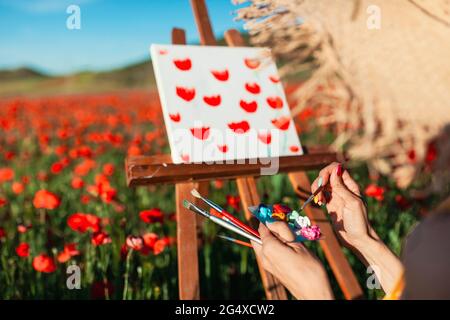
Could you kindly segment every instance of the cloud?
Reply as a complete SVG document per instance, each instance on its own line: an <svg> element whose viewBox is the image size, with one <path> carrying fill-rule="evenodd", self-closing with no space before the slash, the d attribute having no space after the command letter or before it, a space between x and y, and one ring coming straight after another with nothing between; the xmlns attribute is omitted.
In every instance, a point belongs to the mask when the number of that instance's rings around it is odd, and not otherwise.
<svg viewBox="0 0 450 320"><path fill-rule="evenodd" d="M68 6L72 4L80 5L91 3L97 0L0 0L0 4L19 10L31 13L37 13L35 14L46 13L52 13L56 12L65 11Z"/></svg>

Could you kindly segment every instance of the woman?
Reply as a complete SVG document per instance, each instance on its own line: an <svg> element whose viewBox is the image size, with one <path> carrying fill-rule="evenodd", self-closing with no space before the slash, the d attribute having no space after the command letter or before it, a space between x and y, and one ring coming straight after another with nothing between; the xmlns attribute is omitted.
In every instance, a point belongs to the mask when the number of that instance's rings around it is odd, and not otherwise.
<svg viewBox="0 0 450 320"><path fill-rule="evenodd" d="M394 293L402 282L404 272L402 263L381 240L369 223L366 208L362 200L358 186L347 171L338 163L332 163L321 171L311 187L313 192L321 185L327 185L327 190L318 194L318 204L325 204L330 215L336 233L344 245L351 250L367 265L372 267L381 286L387 295ZM324 268L319 259L313 254L301 243L292 243L294 237L286 223L277 221L266 225L260 224L259 230L263 244L259 245L253 242L254 250L263 263L264 268L277 277L290 292L298 299L334 299L328 278ZM446 270L441 281L443 289L438 298L450 298L449 287L449 251L437 248L438 242L446 247L450 241L439 241L435 239L433 244L423 245L421 251L430 252L428 248L434 247L436 252L441 250L441 258L445 261L438 265ZM412 285L406 288L407 294L403 294L408 298L429 298L435 290L426 288L425 281L415 285L413 279L408 280L408 270L414 270L406 264L406 282ZM408 263L417 266L423 255L417 250L413 250ZM450 224L450 215L446 215L448 223L444 224L447 231ZM416 281L421 269L418 267L413 277ZM418 294L419 291L431 293L425 296ZM438 285L433 280L428 286ZM430 265L430 261L426 261L425 266ZM435 273L427 276L437 277ZM446 231L443 236L449 238ZM442 220L438 223L442 227ZM432 222L432 226L438 225Z"/></svg>

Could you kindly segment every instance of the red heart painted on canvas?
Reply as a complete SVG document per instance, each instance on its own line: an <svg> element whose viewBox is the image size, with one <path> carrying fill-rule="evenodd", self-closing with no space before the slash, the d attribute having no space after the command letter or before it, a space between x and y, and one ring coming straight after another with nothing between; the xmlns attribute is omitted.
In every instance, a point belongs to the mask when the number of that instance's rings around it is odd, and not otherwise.
<svg viewBox="0 0 450 320"><path fill-rule="evenodd" d="M189 156L188 154L185 154L181 155L181 158L183 162L189 162L190 157Z"/></svg>
<svg viewBox="0 0 450 320"><path fill-rule="evenodd" d="M228 147L225 143L225 145L219 145L217 146L220 152L221 151L222 153L226 153L228 151Z"/></svg>
<svg viewBox="0 0 450 320"><path fill-rule="evenodd" d="M278 76L272 75L273 76L269 76L270 81L272 81L274 83L279 83L280 80Z"/></svg>
<svg viewBox="0 0 450 320"><path fill-rule="evenodd" d="M204 140L208 139L210 132L210 127L202 127L198 128L191 128L190 130L193 136L198 139L200 140Z"/></svg>
<svg viewBox="0 0 450 320"><path fill-rule="evenodd" d="M216 79L220 81L227 81L229 77L229 73L226 69L221 71L217 70L212 70L211 72Z"/></svg>
<svg viewBox="0 0 450 320"><path fill-rule="evenodd" d="M193 88L188 88L177 86L176 89L176 94L181 98L186 101L191 101L195 96L195 89Z"/></svg>
<svg viewBox="0 0 450 320"><path fill-rule="evenodd" d="M259 85L256 83L246 83L245 86L246 90L251 93L254 94L259 94L261 90Z"/></svg>
<svg viewBox="0 0 450 320"><path fill-rule="evenodd" d="M233 122L228 124L228 127L236 133L241 134L246 133L250 128L250 126L248 122L244 120L245 121L237 122Z"/></svg>
<svg viewBox="0 0 450 320"><path fill-rule="evenodd" d="M291 152L296 153L299 151L299 147L295 145L291 145L293 146L289 146L291 147L289 148Z"/></svg>
<svg viewBox="0 0 450 320"><path fill-rule="evenodd" d="M270 144L271 142L271 133L268 131L261 131L263 132L258 132L258 139L262 142L266 144Z"/></svg>
<svg viewBox="0 0 450 320"><path fill-rule="evenodd" d="M260 61L257 59L245 58L247 59L244 59L245 64L248 68L253 69L257 69L260 65Z"/></svg>
<svg viewBox="0 0 450 320"><path fill-rule="evenodd" d="M291 119L290 117L282 116L280 117L271 121L274 126L279 129L284 131L288 129L291 121Z"/></svg>
<svg viewBox="0 0 450 320"><path fill-rule="evenodd" d="M281 109L283 106L283 101L280 97L276 96L272 97L268 97L266 100L270 107L274 109Z"/></svg>
<svg viewBox="0 0 450 320"><path fill-rule="evenodd" d="M175 122L179 122L181 118L181 117L179 113L175 113L177 114L169 114L170 119Z"/></svg>
<svg viewBox="0 0 450 320"><path fill-rule="evenodd" d="M257 109L257 102L255 101L247 102L243 100L240 100L240 107L246 111L247 112L252 113L256 111Z"/></svg>
<svg viewBox="0 0 450 320"><path fill-rule="evenodd" d="M192 65L192 63L190 59L188 58L184 59L177 59L173 60L173 61L175 65L179 70L186 71L191 69Z"/></svg>
<svg viewBox="0 0 450 320"><path fill-rule="evenodd" d="M213 107L214 107L218 106L221 102L221 96L219 95L216 95L212 96L204 96L203 99L205 103Z"/></svg>

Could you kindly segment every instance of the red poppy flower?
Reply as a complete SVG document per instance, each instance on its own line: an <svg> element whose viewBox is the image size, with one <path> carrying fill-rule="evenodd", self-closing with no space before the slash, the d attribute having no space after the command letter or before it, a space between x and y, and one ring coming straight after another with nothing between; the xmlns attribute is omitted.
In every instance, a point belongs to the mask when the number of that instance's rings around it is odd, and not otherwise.
<svg viewBox="0 0 450 320"><path fill-rule="evenodd" d="M13 192L16 194L21 194L24 190L25 189L23 183L19 182L14 182L11 187Z"/></svg>
<svg viewBox="0 0 450 320"><path fill-rule="evenodd" d="M58 262L63 263L67 262L71 257L79 255L80 253L77 249L75 243L69 243L64 246L64 250L58 254L57 258Z"/></svg>
<svg viewBox="0 0 450 320"><path fill-rule="evenodd" d="M10 168L6 167L4 168L0 168L0 183L10 181L14 178L14 171Z"/></svg>
<svg viewBox="0 0 450 320"><path fill-rule="evenodd" d="M114 164L110 163L106 163L105 165L104 163L103 170L103 174L105 174L107 176L112 176L114 174L115 168Z"/></svg>
<svg viewBox="0 0 450 320"><path fill-rule="evenodd" d="M56 270L56 266L53 259L49 256L45 254L42 254L35 257L34 258L32 264L34 269L39 272L47 273L51 273L55 271Z"/></svg>
<svg viewBox="0 0 450 320"><path fill-rule="evenodd" d="M4 206L7 202L7 200L5 199L0 197L0 208Z"/></svg>
<svg viewBox="0 0 450 320"><path fill-rule="evenodd" d="M167 244L165 240L161 239L160 239L156 241L153 247L153 252L155 255L159 255L161 253L165 250Z"/></svg>
<svg viewBox="0 0 450 320"><path fill-rule="evenodd" d="M50 210L55 209L60 206L60 199L54 194L46 190L39 190L35 195L33 200L33 204L37 209L42 208Z"/></svg>
<svg viewBox="0 0 450 320"><path fill-rule="evenodd" d="M17 231L20 233L24 233L30 228L32 228L30 227L32 226L28 227L22 224L19 224L17 227Z"/></svg>
<svg viewBox="0 0 450 320"><path fill-rule="evenodd" d="M126 239L126 243L128 247L132 249L137 251L141 250L144 244L143 239L140 237L129 235Z"/></svg>
<svg viewBox="0 0 450 320"><path fill-rule="evenodd" d="M60 173L64 168L63 164L59 162L57 162L53 164L52 165L50 170L52 174L56 174L55 175Z"/></svg>
<svg viewBox="0 0 450 320"><path fill-rule="evenodd" d="M145 246L146 246L151 249L153 249L154 245L158 239L158 235L154 233L147 233L142 236Z"/></svg>
<svg viewBox="0 0 450 320"><path fill-rule="evenodd" d="M80 198L80 202L83 204L88 204L90 201L90 196L85 194L86 195L82 195Z"/></svg>
<svg viewBox="0 0 450 320"><path fill-rule="evenodd" d="M96 216L91 214L80 213L76 213L69 216L67 222L68 226L73 230L82 233L86 232L89 230L93 232L98 232L100 229L100 218Z"/></svg>
<svg viewBox="0 0 450 320"><path fill-rule="evenodd" d="M74 172L77 176L84 176L88 174L96 165L96 163L94 160L88 159L84 159L82 162L75 167Z"/></svg>
<svg viewBox="0 0 450 320"><path fill-rule="evenodd" d="M108 234L100 231L101 232L96 232L92 235L91 242L94 246L98 246L106 244L113 242L112 241Z"/></svg>
<svg viewBox="0 0 450 320"><path fill-rule="evenodd" d="M367 186L365 190L365 194L369 197L375 198L378 201L382 201L384 198L385 189L384 188L374 184L371 184Z"/></svg>
<svg viewBox="0 0 450 320"><path fill-rule="evenodd" d="M28 257L29 255L30 247L28 243L22 242L24 243L20 243L16 248L16 254L20 257Z"/></svg>
<svg viewBox="0 0 450 320"><path fill-rule="evenodd" d="M105 203L109 203L113 201L116 197L117 193L116 189L112 188L109 182L107 177L104 175L97 175L95 178L95 185L91 185L87 187L87 191L93 195L93 196L100 197Z"/></svg>
<svg viewBox="0 0 450 320"><path fill-rule="evenodd" d="M84 181L79 177L76 176L72 179L71 184L72 188L75 189L81 189L84 185Z"/></svg>
<svg viewBox="0 0 450 320"><path fill-rule="evenodd" d="M227 195L226 196L226 200L228 205L235 209L237 211L241 210L240 209L240 200L239 196Z"/></svg>
<svg viewBox="0 0 450 320"><path fill-rule="evenodd" d="M162 223L163 221L164 216L162 212L159 208L153 208L153 209L141 211L139 215L141 220L145 222L145 223L149 223L149 224L158 222Z"/></svg>

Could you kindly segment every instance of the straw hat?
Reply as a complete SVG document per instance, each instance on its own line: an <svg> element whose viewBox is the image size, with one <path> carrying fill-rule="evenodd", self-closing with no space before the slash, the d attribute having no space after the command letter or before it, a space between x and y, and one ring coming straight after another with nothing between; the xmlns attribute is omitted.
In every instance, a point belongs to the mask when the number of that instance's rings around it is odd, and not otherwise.
<svg viewBox="0 0 450 320"><path fill-rule="evenodd" d="M337 131L337 138L333 145L338 150L342 150L344 143L351 158L367 160L370 166L379 172L394 176L399 186L406 187L423 167L429 141L444 131L445 126L450 123L450 0L260 0L242 1L250 4L237 10L237 18L244 20L255 44L272 47L274 55L288 62L280 70L285 75L312 68L312 74L294 94L296 102L292 113L297 114L306 106L329 105L329 113L317 121L323 124L332 124ZM440 179L434 186L440 189L448 176L450 159L450 133L448 129L437 145L439 158L434 165Z"/></svg>

